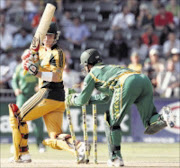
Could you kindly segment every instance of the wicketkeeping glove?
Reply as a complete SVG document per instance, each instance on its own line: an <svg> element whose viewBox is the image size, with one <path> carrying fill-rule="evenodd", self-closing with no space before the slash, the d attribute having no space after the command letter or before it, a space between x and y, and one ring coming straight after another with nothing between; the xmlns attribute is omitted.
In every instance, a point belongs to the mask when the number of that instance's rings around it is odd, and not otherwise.
<svg viewBox="0 0 180 168"><path fill-rule="evenodd" d="M76 95L78 95L74 89L67 88L69 89L66 90L66 95L65 93L66 96L65 97L66 101L65 99L66 103L66 105L71 106L75 105L74 100L76 99L74 98L78 96Z"/></svg>

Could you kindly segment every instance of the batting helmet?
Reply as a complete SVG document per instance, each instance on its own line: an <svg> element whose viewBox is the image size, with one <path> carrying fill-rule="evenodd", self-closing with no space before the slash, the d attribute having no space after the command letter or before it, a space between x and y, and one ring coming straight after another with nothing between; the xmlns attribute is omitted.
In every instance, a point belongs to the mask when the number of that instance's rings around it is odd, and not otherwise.
<svg viewBox="0 0 180 168"><path fill-rule="evenodd" d="M100 62L102 62L101 56L97 50L95 49L90 49L86 50L82 53L80 58L81 64L82 65L87 66L85 65L91 64L89 65L94 65Z"/></svg>
<svg viewBox="0 0 180 168"><path fill-rule="evenodd" d="M50 25L50 26L48 30L47 34L55 34L55 42L54 42L55 44L58 40L61 33L62 32L58 31L58 28L55 22L52 22Z"/></svg>
<svg viewBox="0 0 180 168"><path fill-rule="evenodd" d="M50 25L49 29L48 30L47 34L57 34L57 26L55 22L52 22Z"/></svg>

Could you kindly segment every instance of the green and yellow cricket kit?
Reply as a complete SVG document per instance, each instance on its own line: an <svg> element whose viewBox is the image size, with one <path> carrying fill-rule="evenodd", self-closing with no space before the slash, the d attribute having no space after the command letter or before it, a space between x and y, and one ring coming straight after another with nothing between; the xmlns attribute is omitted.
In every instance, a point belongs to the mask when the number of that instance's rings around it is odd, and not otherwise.
<svg viewBox="0 0 180 168"><path fill-rule="evenodd" d="M150 80L144 75L130 69L121 67L117 65L105 65L101 63L95 65L91 70L86 77L84 81L84 88L80 94L74 99L74 103L77 107L87 103L92 104L107 103L111 98L111 102L110 106L109 111L105 113L105 125L106 135L109 147L109 153L112 160L118 157L122 157L120 152L121 132L120 124L122 120L126 113L128 113L132 104L135 103L139 111L142 120L145 127L147 127L151 124L151 120L156 121L158 120L159 116L156 111L153 101L153 95L152 86ZM91 95L94 89L95 88L102 93L92 96Z"/></svg>
<svg viewBox="0 0 180 168"><path fill-rule="evenodd" d="M49 82L39 79L39 84L40 88L38 92L24 103L20 109L14 108L15 105L11 104L9 105L10 121L12 127L13 137L13 142L15 145L15 151L14 159L17 160L20 156L24 154L23 152L27 153L28 151L27 138L28 140L28 132L29 134L28 127L26 121L34 120L38 118L43 117L50 139L43 141L43 145L48 145L54 148L59 149L63 149L74 153L73 146L72 148L71 142L72 140L70 136L66 134L62 134L63 114L65 110L65 96L64 87L62 79L63 70L65 65L65 56L62 50L56 45L51 48L52 49L47 49L43 46L40 47L39 52L39 71L44 72L55 72L59 74L58 82ZM22 144L23 138L24 140Z"/></svg>

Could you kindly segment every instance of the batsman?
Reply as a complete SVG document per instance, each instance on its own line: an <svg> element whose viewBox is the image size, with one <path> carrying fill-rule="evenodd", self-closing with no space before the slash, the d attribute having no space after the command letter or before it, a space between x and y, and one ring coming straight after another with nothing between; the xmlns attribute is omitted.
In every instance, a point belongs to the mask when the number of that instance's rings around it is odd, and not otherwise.
<svg viewBox="0 0 180 168"><path fill-rule="evenodd" d="M65 56L61 48L58 47L57 42L60 33L57 28L56 23L51 23L48 31L43 41L43 45L41 45L37 53L33 54L29 53L23 57L23 67L32 75L36 76L39 80L39 90L36 94L26 101L20 109L18 108L16 104L9 104L10 123L12 128L12 132L14 149L14 157L10 158L9 162L31 162L31 157L29 153L28 142L28 135L29 133L28 128L27 121L34 120L38 118L43 117L50 138L43 141L43 144L59 150L65 150L75 154L73 143L71 136L62 132L63 116L65 109L65 94L62 76L65 64ZM76 146L79 156L79 161L83 163L84 155L84 143L77 141Z"/></svg>
<svg viewBox="0 0 180 168"><path fill-rule="evenodd" d="M94 104L107 103L110 99L111 101L109 109L105 114L105 130L107 141L109 153L109 159L107 163L109 166L113 166L117 167L124 166L123 160L121 152L121 129L120 125L122 121L124 116L128 113L132 104L134 104L137 106L140 116L145 128L145 134L154 134L158 132L164 128L168 125L172 127L174 126L173 119L173 115L169 108L166 108L162 114L158 114L153 102L153 92L151 83L147 76L144 75L130 69L121 67L118 65L107 65L103 64L100 53L95 49L88 49L81 54L80 61L84 68L87 74L84 80L84 87L80 94L75 93L66 95L66 104L74 106L81 106L85 104ZM95 95L91 95L95 87L99 92L100 90L100 94Z"/></svg>

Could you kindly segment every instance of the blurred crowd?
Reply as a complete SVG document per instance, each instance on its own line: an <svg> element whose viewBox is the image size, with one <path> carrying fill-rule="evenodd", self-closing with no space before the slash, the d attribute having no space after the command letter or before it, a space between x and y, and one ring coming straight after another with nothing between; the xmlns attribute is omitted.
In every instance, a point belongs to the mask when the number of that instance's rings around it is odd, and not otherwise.
<svg viewBox="0 0 180 168"><path fill-rule="evenodd" d="M92 19L94 15L89 13L85 10L90 10L90 5L88 6L93 1L88 1L79 0L75 1L71 0L0 0L0 75L0 85L1 89L12 89L11 80L16 67L21 61L20 57L24 50L29 48L34 33L38 25L46 3L50 2L54 4L57 9L53 21L57 22L61 31L61 36L58 44L63 48L66 55L66 67L64 73L64 83L66 87L72 87L76 85L80 86L83 76L79 67L78 68L80 53L85 49L94 46L102 53L105 63L110 63L122 65L146 74L151 81L154 89L154 95L167 98L172 97L179 97L180 75L180 63L179 59L180 55L180 34L179 30L180 22L180 5L178 0L117 0L113 1L109 0L97 0L93 2L96 7L99 4L109 4L113 3L114 7L111 11L105 10L101 14L94 17L94 22L87 22L88 18ZM72 4L79 4L87 3L87 7L85 6L84 11L87 15L82 15L70 8ZM92 24L104 27L104 32L96 30ZM100 44L96 42L96 38L100 38ZM84 10L77 7L77 11ZM107 37L106 41L104 37Z"/></svg>

